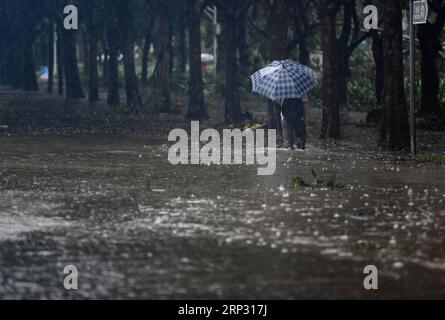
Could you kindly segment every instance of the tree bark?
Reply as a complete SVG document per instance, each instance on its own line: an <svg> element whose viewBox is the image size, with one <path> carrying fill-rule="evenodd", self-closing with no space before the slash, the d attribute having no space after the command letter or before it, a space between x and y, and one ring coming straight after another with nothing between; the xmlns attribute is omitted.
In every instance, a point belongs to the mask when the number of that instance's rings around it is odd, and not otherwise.
<svg viewBox="0 0 445 320"><path fill-rule="evenodd" d="M147 27L144 38L144 44L142 58L142 62L141 83L145 85L148 81L148 64L150 48L152 43L151 34L151 27Z"/></svg>
<svg viewBox="0 0 445 320"><path fill-rule="evenodd" d="M237 40L237 22L236 18L238 10L238 1L231 0L226 2L223 12L223 25L224 47L225 86L225 120L226 124L235 123L239 123L241 118L241 106L239 94L239 71L236 40Z"/></svg>
<svg viewBox="0 0 445 320"><path fill-rule="evenodd" d="M287 47L287 36L289 24L289 0L277 0L272 5L269 1L263 2L263 9L267 16L267 30L270 37L270 51L269 55L271 60L283 60L288 58ZM273 129L277 129L280 137L282 133L281 122L280 109L276 107L275 103L269 100L268 107L268 114L267 118L268 128ZM277 23L278 20L281 23Z"/></svg>
<svg viewBox="0 0 445 320"><path fill-rule="evenodd" d="M199 1L195 0L187 0L187 18L189 33L189 62L190 66L189 71L189 107L187 115L187 119L198 120L208 119L204 98L204 86L201 65L201 30Z"/></svg>
<svg viewBox="0 0 445 320"><path fill-rule="evenodd" d="M54 73L55 59L54 48L55 50L54 43L55 39L54 32L55 34L54 25L52 19L50 19L48 25L48 78L47 89L47 93L51 94L53 93L54 79Z"/></svg>
<svg viewBox="0 0 445 320"><path fill-rule="evenodd" d="M132 21L132 13L128 2L123 1L119 1L116 8L117 10L118 18L120 29L120 42L122 50L124 63L124 74L126 98L127 106L132 110L138 112L142 107L142 100L140 94L138 80L136 73L134 47L135 47L134 28Z"/></svg>
<svg viewBox="0 0 445 320"><path fill-rule="evenodd" d="M116 107L120 105L119 82L119 68L117 59L119 54L119 35L118 37L119 30L117 24L117 19L115 7L109 4L108 8L109 14L107 18L107 27L106 31L108 52L109 53L108 66L108 86L107 101L107 105L111 107Z"/></svg>
<svg viewBox="0 0 445 320"><path fill-rule="evenodd" d="M63 30L64 62L65 71L66 91L66 97L70 99L81 99L85 98L85 94L82 88L79 72L76 48L76 36L74 30Z"/></svg>
<svg viewBox="0 0 445 320"><path fill-rule="evenodd" d="M440 36L444 23L444 18L440 15L445 15L445 11L444 13L439 13L434 24L429 22L426 24L419 26L418 36L420 44L421 56L421 101L420 114L425 115L437 114L440 110L439 95L440 77L437 65L437 59L442 48Z"/></svg>
<svg viewBox="0 0 445 320"><path fill-rule="evenodd" d="M58 88L58 95L63 96L64 92L64 61L63 46L63 42L62 40L63 34L61 22L58 22L56 26L57 30L57 39L56 43L57 49L56 48L57 62L57 68Z"/></svg>
<svg viewBox="0 0 445 320"><path fill-rule="evenodd" d="M323 101L323 110L322 129L321 136L323 139L328 138L339 139L341 134L340 129L340 118L338 93L339 91L337 79L337 75L339 72L339 64L336 31L336 19L338 8L333 4L328 1L324 1L319 11L322 24L322 38L323 60L323 79L322 83Z"/></svg>
<svg viewBox="0 0 445 320"><path fill-rule="evenodd" d="M240 68L240 74L243 79L249 79L250 64L249 45L247 39L247 22L248 10L241 13L239 20L237 35L238 52Z"/></svg>
<svg viewBox="0 0 445 320"><path fill-rule="evenodd" d="M86 30L82 30L80 34L80 38L81 40L79 46L79 56L82 57L83 67L82 71L84 76L88 76L90 71L89 66L89 57L90 59L89 50L89 36L87 31Z"/></svg>
<svg viewBox="0 0 445 320"><path fill-rule="evenodd" d="M107 42L106 37L101 37L101 42L103 53L103 62L101 58L102 74L102 83L107 87L108 87L109 73L109 54L110 56L109 50L109 46Z"/></svg>
<svg viewBox="0 0 445 320"><path fill-rule="evenodd" d="M185 21L185 17L184 10L185 5L181 5L180 12L178 18L178 29L177 33L178 39L177 50L178 62L177 69L180 74L184 74L186 72L187 62L186 38L186 34L187 24Z"/></svg>
<svg viewBox="0 0 445 320"><path fill-rule="evenodd" d="M373 56L375 64L375 86L376 102L378 107L382 106L383 83L384 81L384 71L383 48L383 39L381 34L376 30L372 30L372 48Z"/></svg>
<svg viewBox="0 0 445 320"><path fill-rule="evenodd" d="M23 87L24 91L30 91L34 92L39 91L39 87L38 87L36 75L36 71L33 48L31 43L24 43L24 50L23 73Z"/></svg>
<svg viewBox="0 0 445 320"><path fill-rule="evenodd" d="M388 2L381 0L383 11L382 17L384 29L383 34L384 74L383 107L384 107L383 116L380 133L380 143L392 150L405 149L409 149L409 126L407 108L404 86L403 52L402 33L402 10L400 0Z"/></svg>
<svg viewBox="0 0 445 320"><path fill-rule="evenodd" d="M90 102L94 102L99 101L99 87L98 64L98 60L97 62L98 54L98 38L95 32L91 31L88 37L88 46L89 60L88 64L89 68L89 93L88 98Z"/></svg>
<svg viewBox="0 0 445 320"><path fill-rule="evenodd" d="M158 53L154 84L156 95L158 100L159 110L163 113L170 113L171 111L170 77L170 63L169 40L170 17L168 0L160 0L158 4L159 12L159 29L158 33L159 37L158 48Z"/></svg>

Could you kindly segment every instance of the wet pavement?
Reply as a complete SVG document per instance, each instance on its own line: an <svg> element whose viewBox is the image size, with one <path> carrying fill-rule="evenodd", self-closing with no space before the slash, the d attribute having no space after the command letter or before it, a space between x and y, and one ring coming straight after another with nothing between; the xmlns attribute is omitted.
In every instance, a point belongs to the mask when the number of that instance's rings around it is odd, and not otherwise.
<svg viewBox="0 0 445 320"><path fill-rule="evenodd" d="M445 167L438 164L423 164L395 155L383 154L348 143L332 147L324 147L316 143L303 152L278 151L278 169L274 176L257 176L257 166L173 166L167 161L168 145L166 138L112 138L80 136L76 137L0 137L0 298L57 299L106 298L191 299L214 298L218 299L385 298L445 298ZM333 177L345 187L332 190L325 188L291 188L292 177L299 176L311 181L311 169L324 179ZM70 292L63 289L63 270L66 265L75 265L79 272L79 290ZM379 290L366 291L363 287L365 265L375 265L379 270Z"/></svg>

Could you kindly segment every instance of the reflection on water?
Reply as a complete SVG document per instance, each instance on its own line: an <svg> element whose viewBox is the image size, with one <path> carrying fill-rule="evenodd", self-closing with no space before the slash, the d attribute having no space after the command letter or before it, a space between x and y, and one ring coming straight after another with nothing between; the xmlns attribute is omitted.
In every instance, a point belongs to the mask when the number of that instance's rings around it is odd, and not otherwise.
<svg viewBox="0 0 445 320"><path fill-rule="evenodd" d="M273 176L259 177L255 166L171 166L167 160L168 144L158 139L64 138L1 138L0 201L0 297L17 298L270 298L445 297L445 250L443 246L445 231L445 176L443 167L435 165L419 165L401 158L359 149L350 144L327 149L311 145L305 153L291 153L279 149L277 171ZM322 177L336 176L347 188L333 191L321 188L295 190L289 186L296 175L310 181L312 168ZM80 291L66 293L61 287L63 266L75 263L80 273ZM379 293L363 291L363 267L373 263L380 269Z"/></svg>

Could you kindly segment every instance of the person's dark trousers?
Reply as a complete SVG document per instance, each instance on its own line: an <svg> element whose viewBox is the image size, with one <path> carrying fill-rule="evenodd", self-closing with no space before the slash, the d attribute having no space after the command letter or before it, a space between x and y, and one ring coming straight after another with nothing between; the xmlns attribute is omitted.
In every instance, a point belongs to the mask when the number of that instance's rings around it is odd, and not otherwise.
<svg viewBox="0 0 445 320"><path fill-rule="evenodd" d="M305 121L304 108L301 100L297 99L288 99L283 102L282 109L282 117L283 137L284 145L285 147L294 149L295 147L299 149L305 149L306 141L306 128Z"/></svg>
<svg viewBox="0 0 445 320"><path fill-rule="evenodd" d="M282 120L284 146L287 148L292 148L305 149L306 143L306 128L304 120L294 121L290 122L285 119Z"/></svg>
<svg viewBox="0 0 445 320"><path fill-rule="evenodd" d="M306 137L307 133L306 128L306 123L304 118L301 120L297 121L296 126L296 134L295 132L296 140L296 148L304 150L306 147Z"/></svg>
<svg viewBox="0 0 445 320"><path fill-rule="evenodd" d="M282 119L283 142L285 148L294 148L295 140L295 127L292 120L292 122L285 120L287 119Z"/></svg>

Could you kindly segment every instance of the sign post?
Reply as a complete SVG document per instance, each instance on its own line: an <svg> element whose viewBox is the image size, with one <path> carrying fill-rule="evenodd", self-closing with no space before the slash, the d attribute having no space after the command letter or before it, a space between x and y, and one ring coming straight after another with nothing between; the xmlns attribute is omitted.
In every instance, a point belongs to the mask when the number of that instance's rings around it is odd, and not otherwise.
<svg viewBox="0 0 445 320"><path fill-rule="evenodd" d="M416 131L415 108L415 92L416 94L415 87L415 36L414 13L414 6L412 1L410 1L409 33L410 41L410 143L411 151L412 155L416 155Z"/></svg>
<svg viewBox="0 0 445 320"><path fill-rule="evenodd" d="M409 30L410 42L410 137L411 153L415 156L417 152L416 139L416 90L415 67L415 43L416 39L415 30L415 25L419 24L423 24L427 23L428 15L428 4L426 0L422 1L410 0Z"/></svg>

